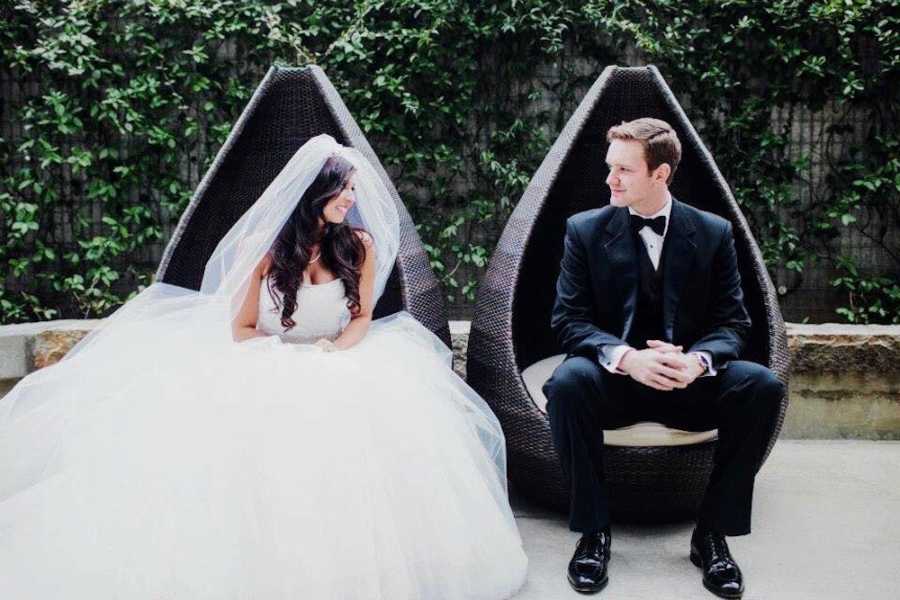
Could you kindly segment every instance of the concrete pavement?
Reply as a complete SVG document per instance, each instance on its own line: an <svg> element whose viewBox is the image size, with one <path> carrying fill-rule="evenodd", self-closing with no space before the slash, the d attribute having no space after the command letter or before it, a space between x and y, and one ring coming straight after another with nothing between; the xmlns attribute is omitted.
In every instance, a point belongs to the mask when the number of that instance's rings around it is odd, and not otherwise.
<svg viewBox="0 0 900 600"><path fill-rule="evenodd" d="M745 576L746 600L900 599L900 441L781 440L756 480L752 535L729 539L729 545ZM700 571L687 559L692 523L659 526L614 525L609 586L597 596L598 600L672 600L716 598L702 587ZM530 563L528 581L514 600L548 600L586 598L569 589L564 571L579 536L569 531L564 516L547 512L514 495L513 505Z"/></svg>

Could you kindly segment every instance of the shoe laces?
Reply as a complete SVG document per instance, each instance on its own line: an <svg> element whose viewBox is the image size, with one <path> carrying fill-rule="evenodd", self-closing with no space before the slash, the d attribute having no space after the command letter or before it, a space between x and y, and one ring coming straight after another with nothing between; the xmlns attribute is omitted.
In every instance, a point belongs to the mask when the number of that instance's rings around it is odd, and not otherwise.
<svg viewBox="0 0 900 600"><path fill-rule="evenodd" d="M703 543L710 551L710 563L716 563L723 562L732 563L734 562L724 536L711 531L706 531L702 536Z"/></svg>
<svg viewBox="0 0 900 600"><path fill-rule="evenodd" d="M608 539L607 538L609 534L605 532L600 532L592 534L586 534L582 536L577 545L575 556L576 559L584 559L589 557L593 557L599 554L602 555L605 551Z"/></svg>

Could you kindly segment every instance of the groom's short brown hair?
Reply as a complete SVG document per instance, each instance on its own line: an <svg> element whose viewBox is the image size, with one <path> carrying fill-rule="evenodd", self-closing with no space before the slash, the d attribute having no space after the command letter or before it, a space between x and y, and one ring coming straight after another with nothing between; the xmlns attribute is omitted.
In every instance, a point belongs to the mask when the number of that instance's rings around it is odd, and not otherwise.
<svg viewBox="0 0 900 600"><path fill-rule="evenodd" d="M667 180L667 184L670 184L681 158L681 145L676 133L668 123L662 120L653 118L640 118L613 126L607 131L607 141L619 140L640 142L644 150L645 159L648 165L649 171L653 171L664 163L669 164L671 171Z"/></svg>

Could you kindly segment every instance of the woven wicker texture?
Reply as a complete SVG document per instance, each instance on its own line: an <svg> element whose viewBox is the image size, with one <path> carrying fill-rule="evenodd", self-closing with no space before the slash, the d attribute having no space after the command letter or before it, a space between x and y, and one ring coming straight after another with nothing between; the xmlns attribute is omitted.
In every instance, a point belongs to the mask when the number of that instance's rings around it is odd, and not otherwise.
<svg viewBox="0 0 900 600"><path fill-rule="evenodd" d="M400 217L400 247L396 263L384 293L374 310L377 318L405 309L449 345L450 340L445 299L411 219L394 186L362 132L333 86L319 67L310 66L303 69L272 67L258 87L196 191L165 251L156 276L159 281L199 290L205 263L221 238L264 190L299 147L311 138L322 133L331 134L339 143L357 148L373 165L395 200Z"/></svg>
<svg viewBox="0 0 900 600"><path fill-rule="evenodd" d="M656 67L624 68L608 66L587 93L536 172L506 226L479 289L468 348L467 370L469 383L486 399L500 419L507 437L510 478L518 490L537 501L562 510L568 509L568 495L553 445L546 415L535 406L525 388L519 372L537 361L561 352L549 325L562 252L566 219L577 212L609 204L610 193L605 181L606 131L614 124L641 117L658 117L672 124L683 144L683 157L671 189L680 200L728 219L734 226L735 243L747 308L754 326L743 358L769 366L783 383L788 384L789 362L786 332L775 292L758 248L724 178ZM684 518L695 514L707 484L716 442L680 447L606 447L605 467L614 519L656 521ZM767 457L782 427L787 404L786 396L769 442Z"/></svg>

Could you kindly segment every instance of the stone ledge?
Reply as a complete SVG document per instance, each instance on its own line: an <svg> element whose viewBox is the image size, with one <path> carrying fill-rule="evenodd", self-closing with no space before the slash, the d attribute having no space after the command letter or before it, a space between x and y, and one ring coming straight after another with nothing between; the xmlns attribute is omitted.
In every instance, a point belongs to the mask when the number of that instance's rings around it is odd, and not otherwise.
<svg viewBox="0 0 900 600"><path fill-rule="evenodd" d="M787 328L792 364L790 388L791 399L783 435L790 438L871 439L900 439L900 325L850 325L830 323L818 325L789 324Z"/></svg>
<svg viewBox="0 0 900 600"><path fill-rule="evenodd" d="M59 361L79 340L101 324L102 320L61 320L0 326L0 381L20 379L33 370L44 367Z"/></svg>
<svg viewBox="0 0 900 600"><path fill-rule="evenodd" d="M787 327L789 347L792 359L792 373L836 374L841 373L869 373L881 377L888 375L900 375L900 325L852 325L832 323L811 325L789 323Z"/></svg>

